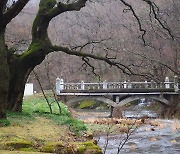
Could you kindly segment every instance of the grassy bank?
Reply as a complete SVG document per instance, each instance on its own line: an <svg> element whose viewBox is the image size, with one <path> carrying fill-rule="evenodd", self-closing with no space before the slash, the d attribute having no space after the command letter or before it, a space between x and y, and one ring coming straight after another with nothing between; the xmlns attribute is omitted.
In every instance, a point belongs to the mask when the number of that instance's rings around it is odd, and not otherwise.
<svg viewBox="0 0 180 154"><path fill-rule="evenodd" d="M55 152L56 153L68 154L75 153L101 153L101 151L97 145L95 145L92 139L92 135L90 138L86 133L87 128L85 124L81 121L72 118L68 109L65 105L61 103L61 114L59 113L59 109L56 103L51 100L52 104L53 115L49 113L49 108L47 104L42 95L38 94L32 97L28 97L24 99L23 108L23 113L18 113L8 112L8 119L5 121L1 121L0 130L0 152L5 154L10 153L16 153L18 150L18 153L23 153L27 152L32 153L36 152L51 153Z"/></svg>

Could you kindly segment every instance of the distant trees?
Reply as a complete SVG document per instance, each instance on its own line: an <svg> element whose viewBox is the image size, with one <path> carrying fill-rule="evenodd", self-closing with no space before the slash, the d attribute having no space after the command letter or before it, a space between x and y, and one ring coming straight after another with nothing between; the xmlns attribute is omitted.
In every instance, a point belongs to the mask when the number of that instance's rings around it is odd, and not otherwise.
<svg viewBox="0 0 180 154"><path fill-rule="evenodd" d="M155 3L149 0L137 0L132 2L128 0L110 1L95 1L79 0L75 1L55 0L40 0L38 11L35 15L35 18L29 26L31 29L31 36L24 34L23 29L15 28L13 19L18 15L22 16L21 20L25 21L21 13L29 14L23 10L23 9L31 0L18 0L14 1L8 0L1 1L0 2L0 118L6 118L6 110L16 111L20 112L22 109L22 102L25 84L32 70L43 61L48 54L54 52L58 52L81 57L83 63L83 67L90 67L96 73L95 66L96 62L90 60L94 59L102 61L128 75L139 75L148 78L154 77L149 72L138 70L139 65L143 67L139 61L134 59L129 51L129 45L134 49L136 48L130 43L140 44L137 49L141 46L148 45L146 41L148 32L151 33L153 29L145 26L142 16L143 11L147 19L150 15L154 22L156 21L155 26L159 25L157 29L163 29L163 31L169 39L174 39L174 34L172 34L167 24L162 21L159 15L159 9ZM10 29L13 33L16 29L16 34L21 34L20 42L14 38L9 33ZM53 30L48 28L52 26L53 28L53 22L56 28L59 28L60 34L57 30L55 34L51 33ZM24 45L14 46L15 42L19 44L27 43ZM71 62L66 59L62 59L62 63L67 62ZM140 60L143 62L146 61L148 56L144 57L143 55L144 60ZM139 52L134 54L139 58L140 57ZM59 20L55 21L55 17L59 16ZM71 14L70 11L78 11L75 13ZM25 30L27 25L24 22ZM157 61L151 59L150 62ZM139 40L136 36L140 36ZM120 31L119 27L123 28ZM79 11L83 14L78 13Z"/></svg>
<svg viewBox="0 0 180 154"><path fill-rule="evenodd" d="M138 10L136 9L137 14L140 19L142 26L146 31L144 37L146 45L144 45L141 35L141 31L138 31L138 27L137 20L132 16L132 12L124 7L120 1L111 1L103 3L96 3L88 6L80 12L72 14L67 13L65 17L57 18L50 26L49 33L52 39L55 44L64 44L70 48L79 51L86 51L116 59L133 71L133 73L127 74L123 74L121 70L113 66L97 61L89 59L90 66L79 58L76 58L72 56L65 55L61 53L62 56L55 54L55 56L52 54L54 66L53 70L56 70L52 74L57 74L54 76L59 76L70 81L89 80L98 80L98 76L93 76L92 70L94 70L96 74L101 75L101 80L124 80L128 78L133 80L136 79L144 80L144 78L153 79L158 82L163 81L166 76L170 76L179 75L180 70L179 69L179 52L178 24L179 26L178 15L180 14L178 10L180 2L164 0L166 1L157 1L159 8L156 8L157 16L169 31L163 28L154 17L153 13L148 11L150 6L143 4L138 7L136 2L131 2L134 8L142 8ZM61 60L62 68L57 70L56 61L58 66ZM62 26L62 30L58 30L58 23ZM85 71L89 74L91 71L91 75L85 75ZM71 60L67 64L67 59ZM76 73L81 75L76 76ZM140 77L135 76L140 74ZM120 11L122 15L119 15Z"/></svg>

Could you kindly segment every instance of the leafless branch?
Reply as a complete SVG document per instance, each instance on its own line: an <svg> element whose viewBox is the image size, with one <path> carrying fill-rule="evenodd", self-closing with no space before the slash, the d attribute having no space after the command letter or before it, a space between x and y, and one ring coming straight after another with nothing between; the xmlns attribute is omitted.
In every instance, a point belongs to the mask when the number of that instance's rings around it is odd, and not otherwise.
<svg viewBox="0 0 180 154"><path fill-rule="evenodd" d="M128 51L139 56L147 60L154 62L163 66L164 66L170 70L174 73L178 75L180 75L180 73L177 69L177 71L172 68L172 67L167 64L162 62L162 60L157 60L145 55L146 54L141 54L136 52L130 51Z"/></svg>
<svg viewBox="0 0 180 154"><path fill-rule="evenodd" d="M100 56L94 55L96 54L91 54L82 52L78 52L73 50L68 49L70 48L59 46L52 46L52 50L57 51L61 51L71 55L73 55L81 57L85 57L85 58L87 57L98 60L104 61L109 64L109 65L118 67L120 69L125 73L130 74L128 75L133 74L132 70L127 67L123 64L113 61L110 59L106 57Z"/></svg>
<svg viewBox="0 0 180 154"><path fill-rule="evenodd" d="M19 14L24 7L30 0L19 0L17 1L13 4L12 5L4 14L5 15L3 15L5 20L4 23L6 25L15 17Z"/></svg>
<svg viewBox="0 0 180 154"><path fill-rule="evenodd" d="M74 55L79 57L90 58L106 62L108 64L111 66L114 66L121 70L122 72L128 75L133 75L142 76L149 79L152 79L152 76L149 74L140 74L136 73L130 68L124 64L123 64L119 62L115 61L115 59L112 60L110 57L110 59L104 56L101 56L93 54L83 52L79 52L72 50L70 50L70 49L66 47L58 46L54 45L56 46L52 46L52 50L55 51L61 51L70 55Z"/></svg>
<svg viewBox="0 0 180 154"><path fill-rule="evenodd" d="M89 59L86 57L87 58L83 57L82 58L82 59L85 63L82 65L87 65L92 69L92 73L96 76L98 77L99 81L101 81L101 76L95 72L95 67L89 63Z"/></svg>
<svg viewBox="0 0 180 154"><path fill-rule="evenodd" d="M126 137L121 141L119 143L117 154L119 154L121 150L130 138L130 137L134 132L137 128L138 127L134 125L136 124L136 119L135 121L131 126L131 127L135 126L136 127L135 128L131 130L131 128L128 128L128 131L126 133Z"/></svg>
<svg viewBox="0 0 180 154"><path fill-rule="evenodd" d="M36 79L37 80L41 90L46 101L49 107L51 115L53 113L52 110L51 104L48 99L45 93L40 80L38 75L34 70L32 71Z"/></svg>
<svg viewBox="0 0 180 154"><path fill-rule="evenodd" d="M51 62L47 62L46 64L45 62L46 73L50 87L53 94L54 99L57 105L59 110L59 114L63 113L62 112L61 107L57 98L57 96L54 90L54 85L53 87L51 81L50 77L50 73L49 75L50 71L50 67L49 69L50 64L49 63Z"/></svg>
<svg viewBox="0 0 180 154"><path fill-rule="evenodd" d="M84 49L86 46L94 44L99 44L103 42L104 41L106 41L112 38L110 37L108 38L107 38L100 40L95 40L89 41L82 45L80 45L70 48L73 50L75 50L79 48L79 51L83 51L81 50Z"/></svg>
<svg viewBox="0 0 180 154"><path fill-rule="evenodd" d="M113 124L108 124L108 129L106 135L106 142L104 146L104 149L103 154L105 154L108 146L109 140L109 136L111 133L111 131Z"/></svg>
<svg viewBox="0 0 180 154"><path fill-rule="evenodd" d="M129 10L132 10L130 11L134 14L133 15L136 19L138 23L139 29L142 33L143 31L142 38L144 45L146 45L146 42L144 37L146 33L146 30L142 28L142 25L140 20L138 16L132 6L128 3L123 0L120 0L123 4L129 8Z"/></svg>
<svg viewBox="0 0 180 154"><path fill-rule="evenodd" d="M87 1L88 0L79 0L73 3L71 3L65 4L61 2L58 3L57 6L52 9L51 10L49 14L49 17L52 18L53 18L60 14L64 12L71 11L78 11L85 6L85 5Z"/></svg>
<svg viewBox="0 0 180 154"><path fill-rule="evenodd" d="M150 0L141 0L147 3L150 7L150 11L151 9L154 16L155 20L156 19L163 29L164 29L168 32L172 39L174 39L174 37L171 32L170 30L166 25L165 27L165 23L167 25L165 21L163 21L164 23L163 25L162 21L158 16L159 9L157 5L153 2Z"/></svg>

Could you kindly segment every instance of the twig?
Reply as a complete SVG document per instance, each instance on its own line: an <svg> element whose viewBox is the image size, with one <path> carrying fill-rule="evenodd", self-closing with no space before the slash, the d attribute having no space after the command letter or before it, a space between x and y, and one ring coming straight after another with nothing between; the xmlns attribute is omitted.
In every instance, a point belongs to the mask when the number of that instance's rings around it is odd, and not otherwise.
<svg viewBox="0 0 180 154"><path fill-rule="evenodd" d="M52 110L51 104L48 99L46 95L45 94L44 90L40 81L38 74L33 70L34 71L32 71L35 76L36 80L37 80L41 90L46 101L49 107L51 115L53 113Z"/></svg>

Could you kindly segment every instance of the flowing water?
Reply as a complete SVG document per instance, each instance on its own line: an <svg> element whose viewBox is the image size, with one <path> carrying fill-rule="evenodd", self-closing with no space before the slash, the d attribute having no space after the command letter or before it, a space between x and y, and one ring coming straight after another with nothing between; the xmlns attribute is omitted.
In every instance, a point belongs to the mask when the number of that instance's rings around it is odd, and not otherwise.
<svg viewBox="0 0 180 154"><path fill-rule="evenodd" d="M126 143L120 151L120 153L125 154L127 153L134 154L180 154L180 121L178 120L152 119L152 122L158 123L158 125L149 125L151 124L141 126L137 129L135 130ZM105 154L117 154L120 143L123 143L126 137L125 133L124 135L120 134L115 134L117 135L113 135L106 137L108 136L96 136L95 139L98 140L98 145L102 148L103 152L108 139L108 141L107 148L105 152ZM128 110L125 110L123 113L124 117L133 118L137 118L142 116L147 115L148 117L155 118L158 116L156 112L146 110L142 110L141 106L145 106L142 103L137 106ZM83 109L83 114L80 114L79 117L81 119L102 117L107 117L110 115L110 111L92 111L86 110L85 113Z"/></svg>
<svg viewBox="0 0 180 154"><path fill-rule="evenodd" d="M180 129L179 125L177 130L176 125L178 122L180 125L180 121L164 120L157 120L163 125L161 126L152 126L148 125L142 126L135 131L130 137L130 138L123 147L120 151L120 153L125 154L123 153L140 154L160 154L158 153L165 154L180 154ZM117 134L118 135L113 135L108 137L108 142L107 149L105 153L108 154L115 154L117 153L119 144L126 138L126 136ZM99 139L98 144L102 149L104 152L104 147L107 141L107 136L106 136L95 137L98 141Z"/></svg>

